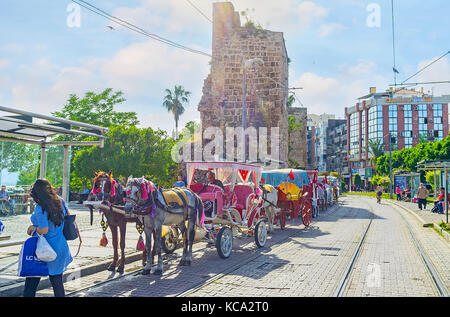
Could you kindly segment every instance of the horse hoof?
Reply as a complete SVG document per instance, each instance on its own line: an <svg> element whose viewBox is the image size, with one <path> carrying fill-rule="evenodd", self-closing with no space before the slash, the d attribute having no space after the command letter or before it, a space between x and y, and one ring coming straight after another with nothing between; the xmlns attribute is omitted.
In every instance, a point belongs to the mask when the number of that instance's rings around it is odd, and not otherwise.
<svg viewBox="0 0 450 317"><path fill-rule="evenodd" d="M111 272L115 272L115 266L114 265L110 265L107 270Z"/></svg>
<svg viewBox="0 0 450 317"><path fill-rule="evenodd" d="M122 266L117 269L117 273L121 273L120 274L124 273L124 267Z"/></svg>
<svg viewBox="0 0 450 317"><path fill-rule="evenodd" d="M186 260L181 260L179 264L179 266L185 266L186 264Z"/></svg>
<svg viewBox="0 0 450 317"><path fill-rule="evenodd" d="M162 275L162 270L160 269L156 269L158 270L155 270L153 274L156 275Z"/></svg>
<svg viewBox="0 0 450 317"><path fill-rule="evenodd" d="M148 269L144 269L142 272L142 275L150 275L151 270L150 269L146 270Z"/></svg>
<svg viewBox="0 0 450 317"><path fill-rule="evenodd" d="M191 266L191 261L186 261L185 264L185 266Z"/></svg>

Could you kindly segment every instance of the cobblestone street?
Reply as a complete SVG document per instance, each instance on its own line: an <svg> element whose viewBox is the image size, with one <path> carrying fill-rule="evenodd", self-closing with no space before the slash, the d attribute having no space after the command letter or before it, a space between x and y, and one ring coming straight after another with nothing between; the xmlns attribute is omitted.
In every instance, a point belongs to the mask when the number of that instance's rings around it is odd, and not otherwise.
<svg viewBox="0 0 450 317"><path fill-rule="evenodd" d="M449 269L445 265L450 259L450 248L447 242L431 229L422 227L414 216L405 211L386 202L378 206L373 199L365 198L344 197L339 206L322 213L310 228L305 228L298 220L290 222L286 230L282 231L278 229L269 238L265 248L257 250L252 237L235 239L232 256L226 260L219 259L215 246L200 242L194 246L194 259L192 267L177 267L181 250L171 257L166 257L163 277L141 276L138 261L126 267L128 272L123 277L106 272L101 272L82 278L77 287L84 289L71 296L105 297L118 296L150 296L227 297L231 296L260 297L286 296L291 297L324 297L335 296L363 236L370 223L365 240L351 270L341 296L355 297L364 296L440 296L408 231L407 221L446 288L450 288ZM51 295L51 289L40 291L39 296ZM102 282L98 287L92 285Z"/></svg>

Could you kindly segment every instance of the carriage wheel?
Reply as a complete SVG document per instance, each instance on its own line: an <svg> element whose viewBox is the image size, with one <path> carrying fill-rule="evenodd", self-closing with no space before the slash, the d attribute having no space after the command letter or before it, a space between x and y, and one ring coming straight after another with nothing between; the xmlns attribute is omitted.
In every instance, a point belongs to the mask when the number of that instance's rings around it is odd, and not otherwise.
<svg viewBox="0 0 450 317"><path fill-rule="evenodd" d="M179 237L178 229L175 227L171 227L168 233L163 237L162 238L162 247L163 251L167 254L171 254L176 250L178 242L178 235Z"/></svg>
<svg viewBox="0 0 450 317"><path fill-rule="evenodd" d="M226 259L230 257L232 251L233 243L233 237L232 230L228 227L222 227L219 232L217 236L216 247L219 255L222 259Z"/></svg>
<svg viewBox="0 0 450 317"><path fill-rule="evenodd" d="M282 210L280 214L280 224L281 230L284 230L286 227L286 212Z"/></svg>
<svg viewBox="0 0 450 317"><path fill-rule="evenodd" d="M312 206L310 201L309 200L304 203L302 211L302 218L303 224L307 227L309 227L311 223L312 217Z"/></svg>
<svg viewBox="0 0 450 317"><path fill-rule="evenodd" d="M256 224L254 236L256 245L260 248L264 247L265 243L266 245L267 237L267 229L265 221L261 220Z"/></svg>

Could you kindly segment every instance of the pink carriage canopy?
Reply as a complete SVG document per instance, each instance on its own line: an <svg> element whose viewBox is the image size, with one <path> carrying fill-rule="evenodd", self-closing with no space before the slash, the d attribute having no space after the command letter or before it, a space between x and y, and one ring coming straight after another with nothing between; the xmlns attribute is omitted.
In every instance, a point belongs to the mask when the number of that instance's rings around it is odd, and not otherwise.
<svg viewBox="0 0 450 317"><path fill-rule="evenodd" d="M237 182L248 183L251 179L255 185L259 185L263 170L262 166L241 163L231 162L186 162L186 172L188 187L191 185L196 169L213 171L216 175L216 179L220 180L225 185L230 185L233 187Z"/></svg>

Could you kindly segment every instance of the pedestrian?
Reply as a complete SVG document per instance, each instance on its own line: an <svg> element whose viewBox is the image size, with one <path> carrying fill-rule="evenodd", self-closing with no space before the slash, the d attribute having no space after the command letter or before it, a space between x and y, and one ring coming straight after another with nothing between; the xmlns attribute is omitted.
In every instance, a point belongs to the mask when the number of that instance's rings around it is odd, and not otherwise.
<svg viewBox="0 0 450 317"><path fill-rule="evenodd" d="M27 232L29 236L35 231L44 236L57 255L55 260L47 263L49 273L49 277L54 293L54 297L65 297L65 292L63 282L63 274L69 265L73 260L66 240L63 233L64 221L64 217L68 212L67 206L62 198L57 195L55 190L47 180L43 179L38 179L32 187L31 196L36 203L35 211L31 216L32 225L30 225ZM40 277L27 277L25 282L24 297L35 297L37 288L40 281Z"/></svg>
<svg viewBox="0 0 450 317"><path fill-rule="evenodd" d="M399 186L396 187L397 201L401 201L401 190Z"/></svg>
<svg viewBox="0 0 450 317"><path fill-rule="evenodd" d="M174 187L184 187L186 186L181 176L178 176L178 180L174 185Z"/></svg>
<svg viewBox="0 0 450 317"><path fill-rule="evenodd" d="M418 206L420 210L424 209L426 209L428 194L428 190L425 188L423 183L421 183L419 189L417 190Z"/></svg>

